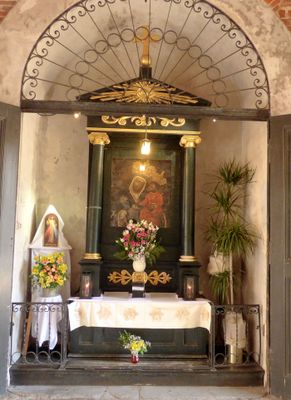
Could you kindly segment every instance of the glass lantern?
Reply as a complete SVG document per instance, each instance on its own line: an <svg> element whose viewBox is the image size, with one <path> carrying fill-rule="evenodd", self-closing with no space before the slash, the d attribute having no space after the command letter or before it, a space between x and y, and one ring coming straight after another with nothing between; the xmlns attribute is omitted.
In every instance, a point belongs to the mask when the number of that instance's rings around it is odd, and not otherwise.
<svg viewBox="0 0 291 400"><path fill-rule="evenodd" d="M90 272L82 272L81 276L80 293L80 298L87 299L91 298L92 296L93 285L92 278L92 273Z"/></svg>
<svg viewBox="0 0 291 400"><path fill-rule="evenodd" d="M191 300L195 300L195 279L194 275L184 275L183 282L183 299L188 301Z"/></svg>

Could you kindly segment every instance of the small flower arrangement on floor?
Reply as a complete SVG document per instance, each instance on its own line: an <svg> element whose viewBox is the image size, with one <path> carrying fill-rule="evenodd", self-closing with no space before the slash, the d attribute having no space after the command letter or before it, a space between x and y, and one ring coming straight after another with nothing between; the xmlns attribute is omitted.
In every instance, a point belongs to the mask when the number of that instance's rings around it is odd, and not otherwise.
<svg viewBox="0 0 291 400"><path fill-rule="evenodd" d="M45 289L54 289L63 286L67 278L67 273L68 267L63 258L64 254L56 252L52 254L46 255L39 255L34 257L34 263L30 277L34 286L39 286Z"/></svg>
<svg viewBox="0 0 291 400"><path fill-rule="evenodd" d="M131 259L129 260L134 260L143 256L145 257L147 261L151 264L157 260L161 253L165 251L163 247L159 243L156 237L159 227L155 225L151 222L144 220L137 222L133 222L133 220L129 220L125 230L123 230L122 237L116 240L116 243L120 250L114 254L118 258L122 260Z"/></svg>
<svg viewBox="0 0 291 400"><path fill-rule="evenodd" d="M123 348L130 351L133 355L143 354L148 351L148 349L151 345L152 344L148 341L143 340L140 336L137 336L130 333L125 330L119 335L119 340Z"/></svg>

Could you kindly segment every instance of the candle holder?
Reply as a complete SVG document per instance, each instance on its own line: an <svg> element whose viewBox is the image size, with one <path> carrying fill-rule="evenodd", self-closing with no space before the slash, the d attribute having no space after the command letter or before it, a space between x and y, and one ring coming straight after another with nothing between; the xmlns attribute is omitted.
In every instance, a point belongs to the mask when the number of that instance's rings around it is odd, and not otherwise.
<svg viewBox="0 0 291 400"><path fill-rule="evenodd" d="M80 298L87 299L92 298L93 283L92 280L92 273L90 272L82 272L81 276L80 291Z"/></svg>
<svg viewBox="0 0 291 400"><path fill-rule="evenodd" d="M194 275L186 275L185 273L183 280L183 299L187 301L194 300L195 300L195 279Z"/></svg>

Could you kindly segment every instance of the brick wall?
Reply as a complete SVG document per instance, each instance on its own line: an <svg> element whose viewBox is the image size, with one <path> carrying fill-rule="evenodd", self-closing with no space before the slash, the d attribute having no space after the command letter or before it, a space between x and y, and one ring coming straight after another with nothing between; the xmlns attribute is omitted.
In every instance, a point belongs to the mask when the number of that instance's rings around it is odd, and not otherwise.
<svg viewBox="0 0 291 400"><path fill-rule="evenodd" d="M8 13L12 7L16 4L18 0L0 0L0 24L2 21Z"/></svg>
<svg viewBox="0 0 291 400"><path fill-rule="evenodd" d="M274 11L279 17L291 32L291 0L264 0Z"/></svg>

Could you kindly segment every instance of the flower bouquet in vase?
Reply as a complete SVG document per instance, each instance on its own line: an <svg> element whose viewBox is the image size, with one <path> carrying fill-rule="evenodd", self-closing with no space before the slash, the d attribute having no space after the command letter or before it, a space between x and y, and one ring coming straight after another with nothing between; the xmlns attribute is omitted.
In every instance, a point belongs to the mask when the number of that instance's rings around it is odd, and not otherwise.
<svg viewBox="0 0 291 400"><path fill-rule="evenodd" d="M64 254L56 252L48 255L38 255L34 257L34 263L30 277L32 281L32 286L38 286L43 289L43 294L45 297L55 295L58 288L64 285L68 277L67 273L68 267L63 258Z"/></svg>
<svg viewBox="0 0 291 400"><path fill-rule="evenodd" d="M119 335L119 340L123 348L130 351L131 355L131 362L134 363L138 363L139 361L139 354L143 354L148 351L148 349L151 345L152 344L148 341L143 340L140 336L133 335L125 330Z"/></svg>
<svg viewBox="0 0 291 400"><path fill-rule="evenodd" d="M133 261L133 269L137 272L143 272L146 267L146 263L147 261L150 265L154 263L160 255L165 250L159 243L156 236L159 229L159 227L150 222L143 220L139 222L133 222L133 220L129 220L125 230L123 230L122 237L116 240L116 243L120 250L113 255L121 260L125 260L129 259Z"/></svg>

